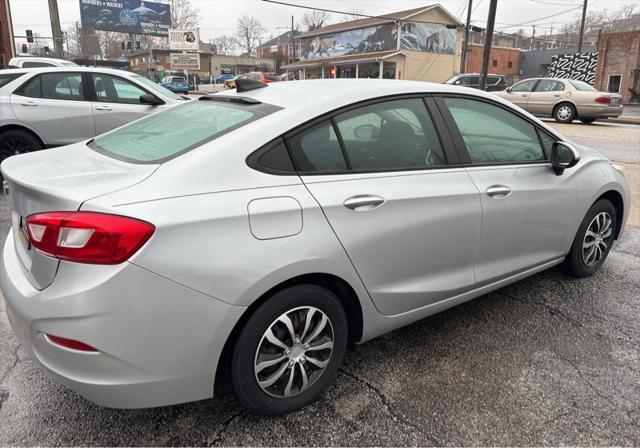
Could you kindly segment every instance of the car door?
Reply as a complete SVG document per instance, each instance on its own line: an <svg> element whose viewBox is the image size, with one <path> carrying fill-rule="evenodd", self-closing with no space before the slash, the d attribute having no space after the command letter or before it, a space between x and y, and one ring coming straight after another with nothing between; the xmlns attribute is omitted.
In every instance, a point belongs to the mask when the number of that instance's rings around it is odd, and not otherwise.
<svg viewBox="0 0 640 448"><path fill-rule="evenodd" d="M516 105L528 111L527 105L528 106L529 97L531 93L534 89L539 79L528 79L530 80L525 80L513 85L513 86L502 94L500 95L504 98L507 99Z"/></svg>
<svg viewBox="0 0 640 448"><path fill-rule="evenodd" d="M465 170L455 165L455 155L447 135L439 136L422 98L405 98L376 102L346 111L308 127L286 139L303 181L320 206L362 279L379 311L387 316L403 313L456 295L473 288L475 281L473 270L474 251L480 231L481 211L478 193Z"/></svg>
<svg viewBox="0 0 640 448"><path fill-rule="evenodd" d="M531 92L529 98L527 106L527 110L532 113L538 115L551 116L554 106L561 99L565 87L563 82L552 79L541 79L537 84L533 92Z"/></svg>
<svg viewBox="0 0 640 448"><path fill-rule="evenodd" d="M39 135L46 145L61 145L68 144L92 137L96 134L91 109L91 104L88 100L81 72L61 72L57 71L38 75L31 78L19 87L11 96L11 104L16 118Z"/></svg>
<svg viewBox="0 0 640 448"><path fill-rule="evenodd" d="M458 97L443 97L437 102L451 114L451 128L460 133L456 138L459 147L468 154L468 172L480 193L483 211L482 230L475 261L477 283L481 286L536 266L562 258L570 247L575 229L576 215L576 187L570 175L556 175L549 163L549 154L554 138L522 116L504 106L485 99Z"/></svg>
<svg viewBox="0 0 640 448"><path fill-rule="evenodd" d="M96 128L96 134L101 134L148 115L159 110L159 106L144 104L140 101L140 96L150 93L131 81L121 77L103 73L90 73L90 82L95 92L95 99L92 103L93 114Z"/></svg>

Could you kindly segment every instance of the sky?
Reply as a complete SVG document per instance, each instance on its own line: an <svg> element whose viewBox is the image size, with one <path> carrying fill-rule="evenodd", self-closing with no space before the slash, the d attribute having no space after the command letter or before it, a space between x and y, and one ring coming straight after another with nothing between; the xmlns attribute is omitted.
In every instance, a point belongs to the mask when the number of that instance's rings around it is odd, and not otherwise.
<svg viewBox="0 0 640 448"><path fill-rule="evenodd" d="M258 0L191 0L192 6L200 11L200 35L202 41L207 42L216 36L234 33L236 20L243 15L253 16L260 20L267 30L267 36L281 34L291 23L291 14L295 17L296 23L300 22L305 10L298 8L268 3ZM496 20L496 30L517 31L520 26L506 27L548 16L553 16L536 22L536 36L551 31L551 27L557 31L562 24L574 20L581 12L582 0L498 0ZM299 5L319 7L349 12L354 9L364 14L377 15L428 5L438 2L463 23L466 18L466 6L469 0L285 0ZM27 28L43 36L50 36L51 32L47 0L10 0L15 35L24 35ZM61 25L63 30L68 28L80 20L79 0L58 0ZM484 26L486 22L490 0L473 0L472 21L475 25ZM606 9L615 10L626 4L633 3L638 0L588 0L589 11ZM532 29L531 25L523 25L526 34L530 36ZM332 22L339 22L342 17L337 14L332 14ZM23 39L15 39L18 44L27 41ZM156 0L167 4L170 0ZM577 9L568 12L572 7Z"/></svg>

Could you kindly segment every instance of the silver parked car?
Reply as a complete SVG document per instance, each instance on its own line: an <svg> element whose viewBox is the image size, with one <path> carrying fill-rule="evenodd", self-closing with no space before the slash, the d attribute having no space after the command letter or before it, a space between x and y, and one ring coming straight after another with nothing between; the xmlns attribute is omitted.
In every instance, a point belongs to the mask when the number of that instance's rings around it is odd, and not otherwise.
<svg viewBox="0 0 640 448"><path fill-rule="evenodd" d="M79 67L76 63L62 59L46 57L24 56L19 56L9 59L8 68L31 68L54 67Z"/></svg>
<svg viewBox="0 0 640 448"><path fill-rule="evenodd" d="M532 114L543 117L553 117L557 122L570 123L576 118L586 124L590 124L599 119L617 117L623 113L623 107L620 94L599 92L589 84L583 81L557 78L531 78L519 82L503 91L493 93L512 102Z"/></svg>
<svg viewBox="0 0 640 448"><path fill-rule="evenodd" d="M62 148L10 157L1 164L12 215L12 229L4 246L0 281L9 320L22 346L54 377L93 402L109 407L151 407L213 397L215 378L229 378L240 402L253 412L280 414L299 408L317 397L333 380L349 344L363 342L561 263L578 278L596 273L624 228L629 211L629 190L619 170L596 151L569 143L545 124L489 93L454 86L394 80L321 80L263 85L251 80L238 80L239 90L208 96L160 112L98 137Z"/></svg>
<svg viewBox="0 0 640 448"><path fill-rule="evenodd" d="M52 68L12 69L0 71L0 160L13 155L54 146L64 145L87 139L181 102L183 98L141 76L121 70L77 67L50 67Z"/></svg>

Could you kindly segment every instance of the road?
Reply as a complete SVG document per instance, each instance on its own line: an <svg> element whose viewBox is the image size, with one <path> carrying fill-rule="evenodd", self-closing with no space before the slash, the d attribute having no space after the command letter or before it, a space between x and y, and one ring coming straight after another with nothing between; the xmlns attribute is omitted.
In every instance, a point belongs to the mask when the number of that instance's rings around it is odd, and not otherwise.
<svg viewBox="0 0 640 448"><path fill-rule="evenodd" d="M4 302L0 300L0 445L417 445L640 445L640 229L629 228L599 273L591 278L576 280L555 268L350 350L334 385L314 404L294 414L279 418L256 417L243 412L228 393L207 401L148 410L114 410L97 407L50 379L17 345L6 320ZM602 132L602 125L562 127L561 132L573 140L602 144L602 152L624 150L615 156L637 166L633 159L639 140L633 140L635 129L615 128ZM0 236L4 238L9 227L6 203L0 198ZM615 132L630 136L627 143L607 140Z"/></svg>

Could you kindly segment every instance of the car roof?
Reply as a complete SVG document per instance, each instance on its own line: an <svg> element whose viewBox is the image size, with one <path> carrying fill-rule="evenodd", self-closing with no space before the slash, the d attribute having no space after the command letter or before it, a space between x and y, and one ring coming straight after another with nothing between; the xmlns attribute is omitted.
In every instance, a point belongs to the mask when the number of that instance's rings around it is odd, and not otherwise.
<svg viewBox="0 0 640 448"><path fill-rule="evenodd" d="M1 70L0 73L38 73L61 72L95 72L111 74L129 77L132 76L140 76L133 73L123 70L107 68L91 67L73 66L59 67L45 67L23 68L9 69Z"/></svg>
<svg viewBox="0 0 640 448"><path fill-rule="evenodd" d="M482 97L486 97L509 104L493 95L476 89L446 84L401 80L367 79L319 79L315 80L290 81L269 84L265 87L243 92L239 94L234 90L217 93L213 95L233 95L253 98L266 103L289 109L297 109L304 110L313 105L319 110L332 110L353 103L378 98L389 95L439 93L460 93Z"/></svg>

